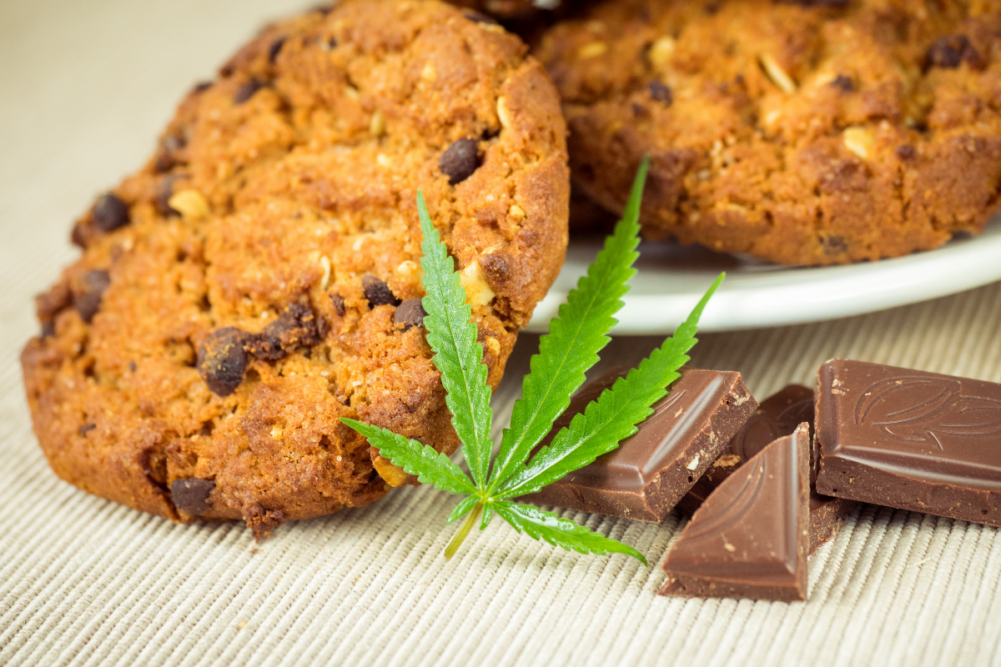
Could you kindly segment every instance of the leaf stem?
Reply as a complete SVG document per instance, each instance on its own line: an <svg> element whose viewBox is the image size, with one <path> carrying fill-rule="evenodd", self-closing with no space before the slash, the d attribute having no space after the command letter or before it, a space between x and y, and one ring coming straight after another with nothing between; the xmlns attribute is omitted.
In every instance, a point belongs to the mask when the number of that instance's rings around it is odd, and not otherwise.
<svg viewBox="0 0 1001 667"><path fill-rule="evenodd" d="M483 510L483 503L477 503L472 510L467 515L459 530L446 548L444 553L446 560L450 560L458 550L479 518Z"/></svg>

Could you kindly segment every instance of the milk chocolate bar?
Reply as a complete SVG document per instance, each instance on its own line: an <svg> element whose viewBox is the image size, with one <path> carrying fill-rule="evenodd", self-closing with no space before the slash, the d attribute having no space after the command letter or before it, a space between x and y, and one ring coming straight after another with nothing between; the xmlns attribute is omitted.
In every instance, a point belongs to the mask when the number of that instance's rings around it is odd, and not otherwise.
<svg viewBox="0 0 1001 667"><path fill-rule="evenodd" d="M699 509L668 553L662 565L668 577L659 594L686 597L741 598L787 601L799 601L807 599L807 557L809 546L809 460L810 437L808 425L803 423L792 434L774 441L754 456L735 473L722 482Z"/></svg>
<svg viewBox="0 0 1001 667"><path fill-rule="evenodd" d="M793 433L799 424L806 422L812 427L814 419L814 391L808 387L793 384L786 387L762 402L754 414L733 439L720 457L678 504L677 509L690 517L720 484L748 460L776 439ZM845 522L847 515L855 505L854 501L822 496L811 490L810 503L810 550L811 554L822 544L831 540L838 533Z"/></svg>
<svg viewBox="0 0 1001 667"><path fill-rule="evenodd" d="M817 441L820 455L816 490L823 494L1001 527L1001 385L980 381L855 361L833 360L820 367L817 383Z"/></svg>
<svg viewBox="0 0 1001 667"><path fill-rule="evenodd" d="M620 443L619 448L600 457L593 463L569 474L562 479L523 499L536 503L589 512L659 523L703 474L757 408L757 403L744 385L739 373L691 369L686 368L671 386L668 395L653 406L655 412L639 426L639 432ZM623 370L615 370L583 388L573 399L568 409L557 421L545 444L593 399L623 374Z"/></svg>

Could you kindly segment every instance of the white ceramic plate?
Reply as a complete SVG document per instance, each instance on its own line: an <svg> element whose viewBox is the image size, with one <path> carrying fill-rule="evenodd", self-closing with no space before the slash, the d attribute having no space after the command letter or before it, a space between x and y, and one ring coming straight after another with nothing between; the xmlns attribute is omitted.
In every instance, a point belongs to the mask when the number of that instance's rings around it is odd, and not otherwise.
<svg viewBox="0 0 1001 667"><path fill-rule="evenodd" d="M706 309L700 323L700 331L718 331L788 325L851 316L940 297L1001 280L1001 220L995 219L980 237L953 241L937 250L894 259L836 267L781 267L747 258L713 253L707 250L670 243L643 244L636 274L614 331L620 334L665 334L674 331L721 270L728 272L726 281ZM543 332L602 245L601 237L572 240L564 268L546 298L539 305L527 330Z"/></svg>

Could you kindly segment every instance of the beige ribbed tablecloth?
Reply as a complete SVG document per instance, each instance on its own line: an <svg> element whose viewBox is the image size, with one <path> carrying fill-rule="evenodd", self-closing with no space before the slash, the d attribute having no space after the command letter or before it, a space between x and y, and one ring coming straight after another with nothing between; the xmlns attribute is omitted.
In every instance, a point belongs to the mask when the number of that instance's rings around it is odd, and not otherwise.
<svg viewBox="0 0 1001 667"><path fill-rule="evenodd" d="M36 328L31 301L76 254L67 241L71 221L104 189L141 164L183 92L196 80L209 77L220 62L267 19L298 9L300 3L257 0L2 0L0 15L0 665L302 664L455 665L651 664L706 665L946 665L1001 664L1001 538L994 528L872 506L855 511L842 533L810 559L810 601L804 604L667 599L655 594L664 577L657 564L680 528L676 517L655 525L568 512L568 516L639 548L651 561L651 568L624 557L580 556L519 536L499 519L467 542L457 559L447 564L441 554L453 531L444 524L454 500L430 488L406 488L366 508L282 527L260 546L240 524L181 526L101 500L70 487L52 475L33 437L16 357ZM838 355L1001 382L1001 284L953 297L847 320L768 330L702 336L694 361L704 367L739 370L759 398L790 381L810 382L819 363ZM495 401L498 422L504 424L537 337L524 335ZM608 348L602 365L636 361L660 341L653 338L619 338Z"/></svg>

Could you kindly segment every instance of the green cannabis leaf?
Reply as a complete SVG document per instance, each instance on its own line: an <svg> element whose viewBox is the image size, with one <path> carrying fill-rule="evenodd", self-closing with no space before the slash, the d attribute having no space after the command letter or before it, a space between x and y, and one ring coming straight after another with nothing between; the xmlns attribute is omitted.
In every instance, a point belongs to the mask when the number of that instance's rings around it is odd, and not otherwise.
<svg viewBox="0 0 1001 667"><path fill-rule="evenodd" d="M504 430L499 452L491 467L491 392L471 310L451 257L429 217L422 193L418 193L418 209L423 237L424 324L447 395L446 400L472 479L445 455L431 447L379 427L344 418L343 422L365 436L381 455L422 482L464 497L448 518L449 524L465 516L465 520L445 551L446 559L454 555L477 521L484 530L496 513L517 531L568 550L597 554L623 553L647 563L640 551L554 514L509 500L538 490L616 448L619 442L637 432L637 425L653 413L651 406L663 397L689 358L701 312L725 276L720 276L678 330L636 368L605 391L553 438L549 445L536 450L585 378L585 372L598 361L598 353L609 341L608 332L614 326L637 258L640 207L649 159L642 160L624 215L588 270L540 340L539 354L533 356L508 428Z"/></svg>

